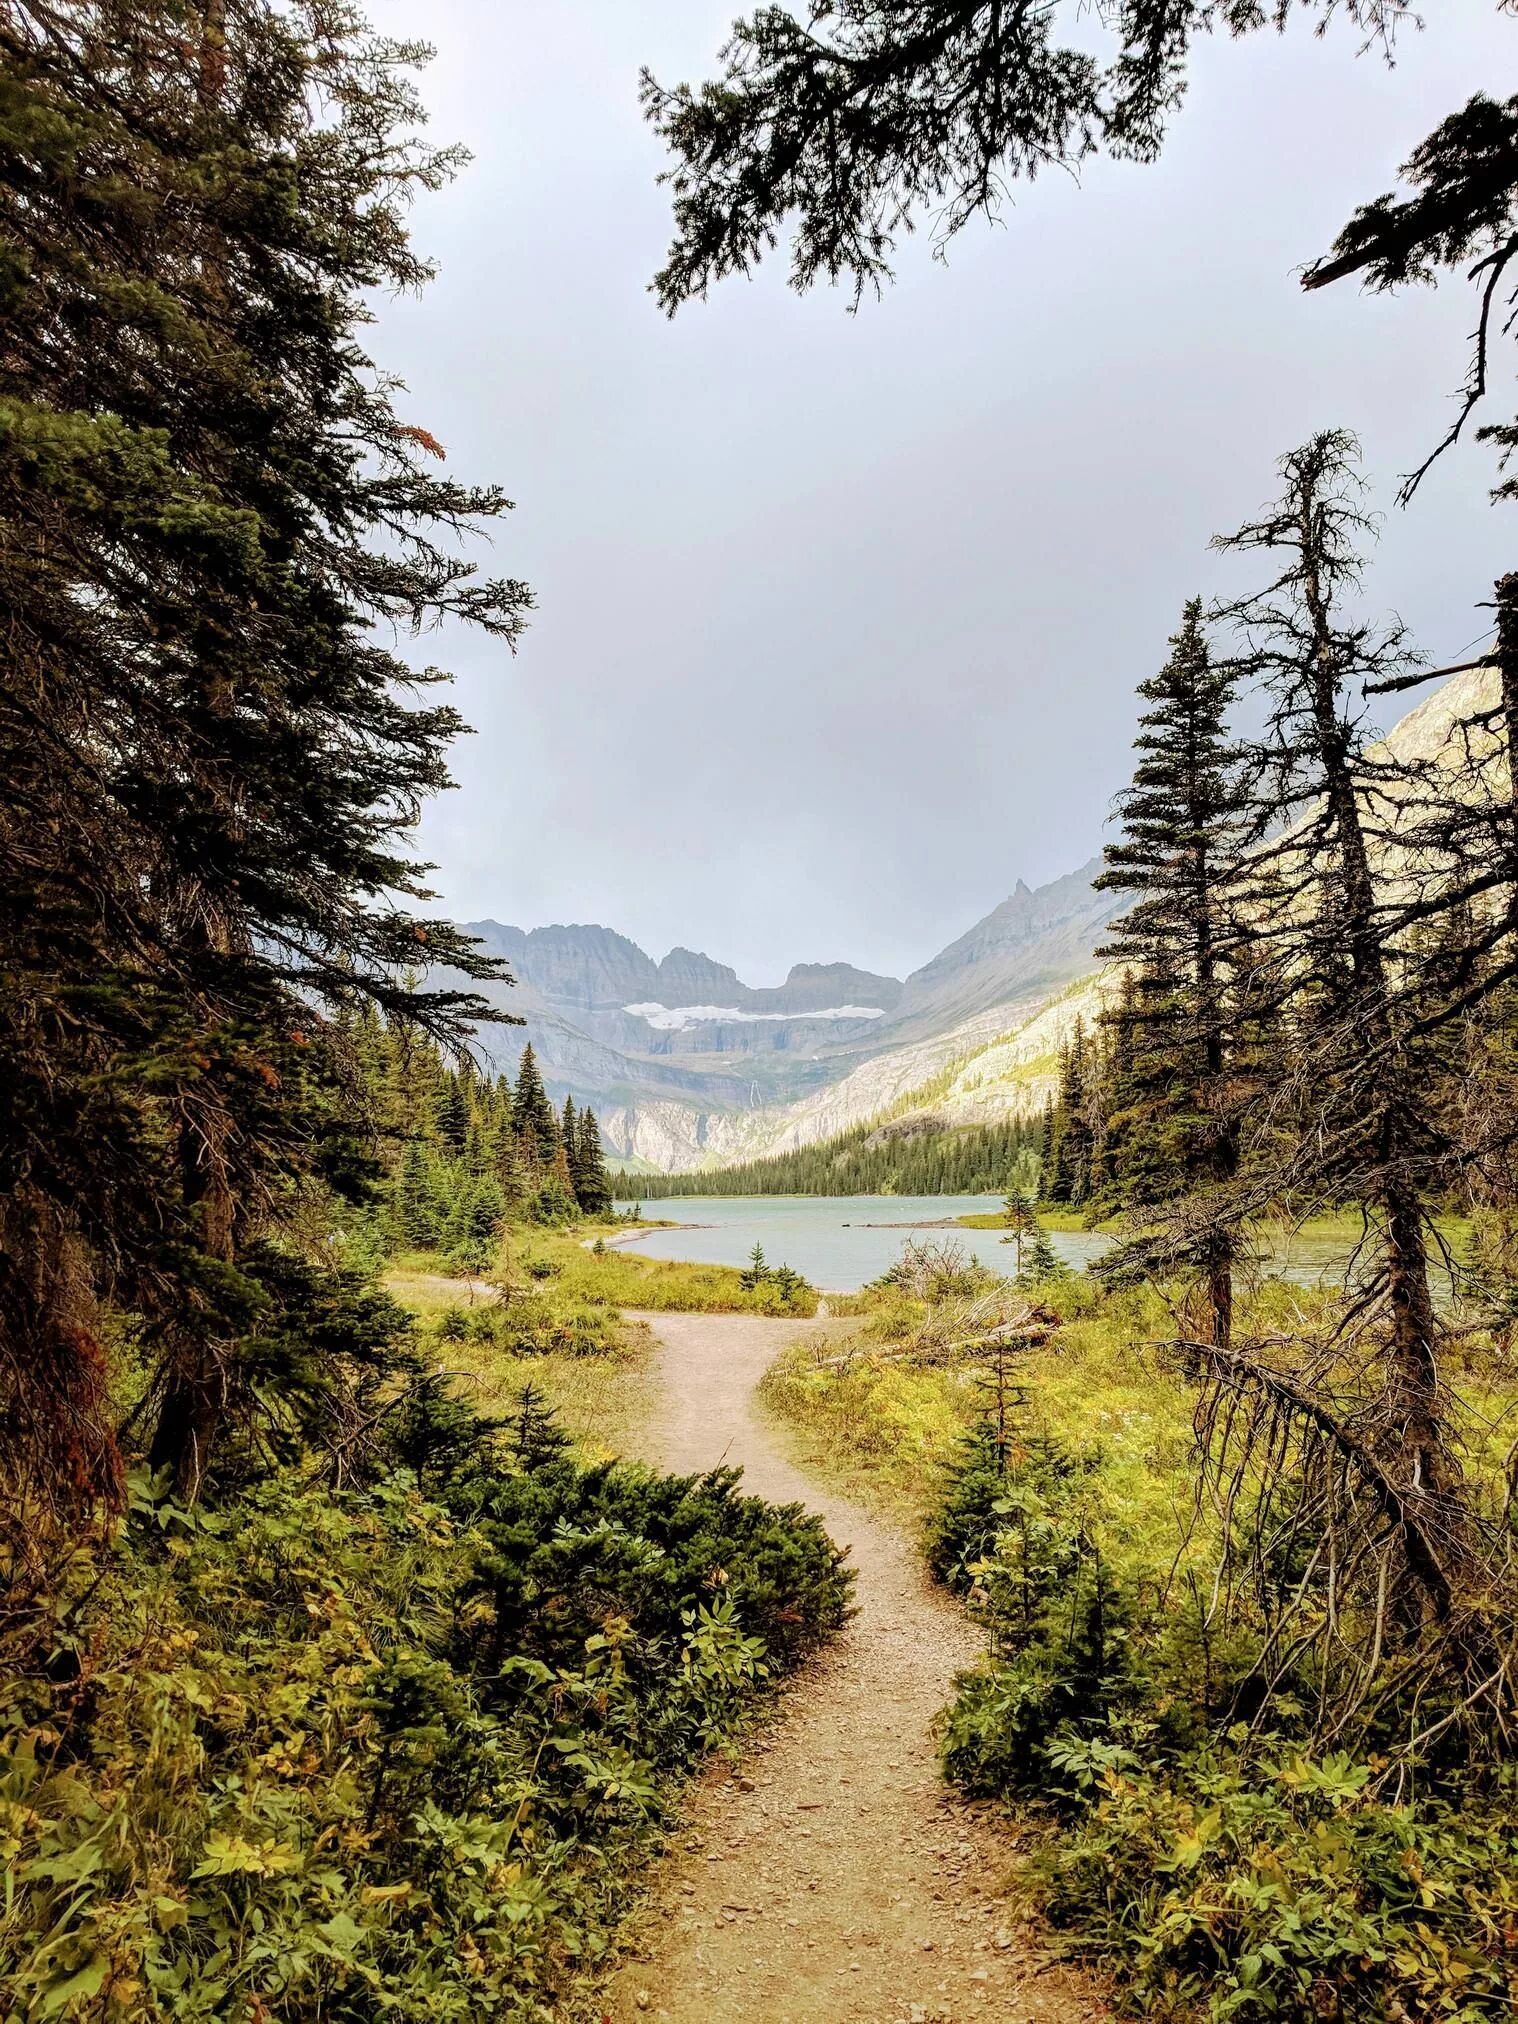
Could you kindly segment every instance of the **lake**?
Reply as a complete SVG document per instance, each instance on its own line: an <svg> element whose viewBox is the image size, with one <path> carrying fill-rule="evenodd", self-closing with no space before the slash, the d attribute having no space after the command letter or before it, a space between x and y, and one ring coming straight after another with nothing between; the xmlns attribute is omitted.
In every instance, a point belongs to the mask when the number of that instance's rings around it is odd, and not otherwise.
<svg viewBox="0 0 1518 2024"><path fill-rule="evenodd" d="M678 1218L684 1227L649 1231L631 1247L646 1256L745 1266L757 1241L772 1266L787 1264L821 1290L852 1291L881 1276L913 1237L953 1241L1000 1274L1012 1271L1013 1251L999 1231L919 1230L878 1226L936 1222L967 1214L985 1214L1000 1209L1000 1196L955 1197L857 1196L845 1197L689 1197L647 1204L647 1214ZM1049 1233L1058 1255L1077 1268L1105 1247L1106 1240L1093 1233Z"/></svg>
<svg viewBox="0 0 1518 2024"><path fill-rule="evenodd" d="M771 1266L787 1264L820 1289L848 1293L882 1276L913 1237L953 1242L998 1273L1011 1274L1015 1253L1000 1231L902 1228L904 1224L933 1224L965 1215L996 1212L1000 1196L688 1197L648 1203L647 1213L677 1219L682 1227L646 1231L631 1247L647 1256L745 1266L757 1241ZM1275 1268L1300 1285L1338 1279L1346 1264L1347 1246L1342 1237L1298 1236L1275 1258ZM1104 1249L1109 1239L1096 1233L1050 1231L1049 1238L1057 1254L1078 1270Z"/></svg>

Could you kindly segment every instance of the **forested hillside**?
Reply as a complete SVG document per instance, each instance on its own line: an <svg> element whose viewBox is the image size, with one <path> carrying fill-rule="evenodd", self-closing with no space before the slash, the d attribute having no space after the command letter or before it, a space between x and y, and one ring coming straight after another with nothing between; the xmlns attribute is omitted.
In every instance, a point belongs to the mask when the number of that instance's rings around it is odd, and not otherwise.
<svg viewBox="0 0 1518 2024"><path fill-rule="evenodd" d="M1036 1179L1036 1149L1041 1137L1036 1127L1017 1123L958 1131L867 1124L821 1144L759 1160L680 1174L614 1174L611 1187L618 1200L653 1200L706 1195L751 1195L974 1194L1000 1191L1013 1183Z"/></svg>

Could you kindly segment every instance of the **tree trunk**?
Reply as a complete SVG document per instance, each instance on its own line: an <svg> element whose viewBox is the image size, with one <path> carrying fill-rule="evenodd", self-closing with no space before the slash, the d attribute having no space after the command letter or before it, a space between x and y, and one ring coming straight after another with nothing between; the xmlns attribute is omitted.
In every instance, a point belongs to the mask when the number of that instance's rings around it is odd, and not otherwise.
<svg viewBox="0 0 1518 2024"><path fill-rule="evenodd" d="M1508 792L1509 812L1509 910L1518 914L1518 573L1508 573L1496 581L1495 592L1497 615L1496 659L1501 683L1501 701L1509 774Z"/></svg>
<svg viewBox="0 0 1518 2024"><path fill-rule="evenodd" d="M1430 1288L1424 1203L1410 1166L1411 1132L1406 1092L1412 1068L1396 1038L1372 872L1347 729L1341 718L1337 649L1315 566L1310 560L1304 578L1305 600L1317 641L1313 672L1314 722L1342 888L1343 930L1350 961L1354 1020L1376 1062L1375 1174L1366 1195L1384 1218L1383 1240L1391 1334L1383 1384L1383 1406L1405 1468L1407 1490L1417 1497L1437 1495L1447 1486L1447 1451L1439 1418L1436 1318ZM1310 516L1303 515L1304 557L1312 555Z"/></svg>
<svg viewBox="0 0 1518 2024"><path fill-rule="evenodd" d="M230 1400L232 1344L217 1334L209 1316L204 1333L182 1343L170 1361L148 1460L153 1471L168 1471L177 1494L185 1503L194 1503L202 1493L207 1467ZM217 1111L194 1127L187 1118L181 1125L181 1170L186 1197L199 1211L202 1249L212 1258L229 1265L235 1260L234 1203L227 1170L226 1149L229 1122Z"/></svg>

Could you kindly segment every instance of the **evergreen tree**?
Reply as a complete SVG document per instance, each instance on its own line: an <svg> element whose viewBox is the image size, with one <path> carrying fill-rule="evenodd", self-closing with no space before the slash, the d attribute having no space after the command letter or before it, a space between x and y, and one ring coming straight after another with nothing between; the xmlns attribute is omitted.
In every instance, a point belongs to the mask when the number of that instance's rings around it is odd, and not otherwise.
<svg viewBox="0 0 1518 2024"><path fill-rule="evenodd" d="M464 1073L458 1070L447 1070L445 1074L443 1088L435 1109L436 1134L451 1157L462 1157L467 1148L472 1117L469 1083Z"/></svg>
<svg viewBox="0 0 1518 2024"><path fill-rule="evenodd" d="M540 1193L540 1209L543 1214L555 1220L572 1217L578 1213L578 1204L569 1163L568 1150L561 1135L555 1147L552 1161L545 1184Z"/></svg>
<svg viewBox="0 0 1518 2024"><path fill-rule="evenodd" d="M1008 1232L1001 1242L1015 1246L1014 1278L1022 1272L1025 1243L1040 1230L1034 1202L1030 1195L1010 1187L1003 1201L1003 1213Z"/></svg>
<svg viewBox="0 0 1518 2024"><path fill-rule="evenodd" d="M560 1129L553 1106L545 1091L530 1041L523 1049L512 1099L512 1122L518 1143L528 1164L551 1172L562 1147Z"/></svg>
<svg viewBox="0 0 1518 2024"><path fill-rule="evenodd" d="M374 292L425 280L404 228L409 194L447 178L453 158L420 145L405 50L372 38L344 13L261 0L197 11L169 0L19 0L0 21L7 103L0 119L0 229L10 249L0 301L3 670L0 683L0 922L10 982L0 1005L0 1422L59 1499L108 1493L114 1466L98 1415L104 1352L89 1309L101 1295L137 1311L161 1354L152 1455L193 1498L241 1388L237 1343L259 1296L242 1263L272 1215L327 1158L335 1071L322 1010L368 996L453 1039L489 1008L466 992L406 992L395 979L418 950L470 978L496 973L465 936L407 913L422 877L397 840L418 800L442 784L454 712L407 703L422 677L383 647L386 630L460 618L512 639L528 599L519 584L472 584L447 540L503 511L503 497L440 479L426 467L438 446L394 409L395 387L359 342Z"/></svg>
<svg viewBox="0 0 1518 2024"><path fill-rule="evenodd" d="M1371 1291L1385 1319L1384 1351L1372 1368L1378 1394L1364 1409L1381 1429L1408 1550L1405 1570L1434 1614L1448 1609L1465 1532L1439 1380L1439 1325L1430 1289L1428 1199L1442 1169L1436 1122L1412 1037L1406 967L1392 959L1397 919L1381 899L1374 858L1387 847L1382 824L1396 770L1369 751L1355 711L1358 692L1407 664L1402 628L1373 629L1343 607L1361 572L1360 544L1369 534L1352 435L1322 433L1282 460L1283 497L1219 545L1234 552L1267 554L1275 574L1267 588L1234 604L1225 614L1240 636L1239 667L1260 681L1273 703L1267 737L1258 757L1259 829L1275 839L1251 856L1249 901L1255 945L1295 1003L1296 1059L1284 1099L1294 1096L1301 1128L1283 1152L1273 1187L1288 1198L1360 1202L1370 1211L1381 1262Z"/></svg>
<svg viewBox="0 0 1518 2024"><path fill-rule="evenodd" d="M414 1142L406 1147L396 1188L395 1221L399 1241L406 1248L431 1248L437 1241L440 1229L440 1219L435 1190L427 1156L421 1144Z"/></svg>
<svg viewBox="0 0 1518 2024"><path fill-rule="evenodd" d="M1039 1191L1045 1198L1052 1199L1050 1192L1056 1167L1056 1107L1054 1096L1046 1099L1042 1115L1039 1136Z"/></svg>
<svg viewBox="0 0 1518 2024"><path fill-rule="evenodd" d="M1047 1233L1039 1223L1035 1220L1025 1253L1021 1257L1014 1283L1025 1288L1069 1278L1069 1269L1055 1251Z"/></svg>
<svg viewBox="0 0 1518 2024"><path fill-rule="evenodd" d="M573 1443L559 1425L552 1407L541 1390L530 1383L523 1387L515 1410L501 1423L507 1451L518 1467L529 1472L547 1468L564 1458Z"/></svg>
<svg viewBox="0 0 1518 2024"><path fill-rule="evenodd" d="M597 1118L594 1111L586 1108L580 1114L574 1177L575 1192L581 1208L589 1216L604 1216L610 1208L612 1198L611 1183L606 1167Z"/></svg>
<svg viewBox="0 0 1518 2024"><path fill-rule="evenodd" d="M1465 275L1479 289L1473 354L1455 419L1428 457L1403 483L1401 497L1405 504L1435 460L1458 439L1491 383L1490 357L1494 308L1504 300L1504 279L1518 251L1518 96L1499 102L1480 92L1431 132L1402 166L1410 194L1380 196L1354 213L1329 254L1302 274L1302 285L1311 291L1348 277L1361 276L1369 287L1383 292L1433 281L1441 271ZM1518 423L1497 423L1480 430L1481 437L1498 445L1505 462L1518 443ZM1518 479L1506 478L1496 496L1518 497ZM1498 331L1510 336L1514 325L1498 311Z"/></svg>
<svg viewBox="0 0 1518 2024"><path fill-rule="evenodd" d="M994 217L1012 185L1056 164L1074 172L1092 152L1150 161L1161 151L1171 115L1185 94L1191 40L1217 23L1219 10L1166 0L1136 0L1096 17L1104 36L1093 39L1085 12L1070 2L1009 10L989 0L814 0L796 11L769 4L734 23L721 52L721 74L700 86L664 87L644 71L643 107L673 155L675 239L654 287L670 314L725 276L749 272L792 229L791 282L798 289L847 277L858 296L888 280L894 238L928 212L943 240L983 213ZM1288 22L1290 10L1233 3L1221 15L1234 35ZM1365 4L1353 17L1389 50L1396 13ZM1325 23L1334 0L1305 0Z"/></svg>
<svg viewBox="0 0 1518 2024"><path fill-rule="evenodd" d="M495 1101L493 1115L485 1135L485 1145L492 1171L508 1204L519 1202L527 1192L520 1145L514 1125L512 1097L509 1088L503 1086Z"/></svg>
<svg viewBox="0 0 1518 2024"><path fill-rule="evenodd" d="M1139 687L1149 707L1140 719L1133 784L1119 799L1120 840L1108 846L1097 887L1135 896L1100 954L1129 966L1121 997L1104 1016L1110 1042L1106 1096L1108 1139L1100 1196L1104 1209L1126 1211L1140 1226L1154 1207L1229 1184L1237 1167L1236 1085L1231 1085L1225 963L1236 934L1234 895L1247 810L1239 760L1226 728L1235 678L1212 662L1198 599L1188 603L1162 670ZM1231 1332L1233 1239L1223 1215L1213 1213L1199 1265L1206 1277L1213 1341L1225 1345Z"/></svg>
<svg viewBox="0 0 1518 2024"><path fill-rule="evenodd" d="M1069 1043L1061 1050L1053 1154L1053 1172L1047 1188L1048 1200L1077 1207L1088 1199L1092 1180L1095 1138L1091 1117L1090 1072L1094 1066L1094 1051L1089 1047L1083 1019L1077 1017Z"/></svg>
<svg viewBox="0 0 1518 2024"><path fill-rule="evenodd" d="M898 1194L1000 1194L1011 1170L1032 1184L1039 1172L1037 1127L1018 1117L997 1124L898 1134L872 1120L811 1146L725 1168L657 1175L616 1172L608 1176L614 1199L631 1200L711 1194L734 1195L793 1194L819 1195Z"/></svg>

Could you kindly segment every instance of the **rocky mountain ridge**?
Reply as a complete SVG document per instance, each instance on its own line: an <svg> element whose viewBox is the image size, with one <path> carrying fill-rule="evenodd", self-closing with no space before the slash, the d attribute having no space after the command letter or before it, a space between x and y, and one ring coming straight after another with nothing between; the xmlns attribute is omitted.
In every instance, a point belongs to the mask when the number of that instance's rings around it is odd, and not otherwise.
<svg viewBox="0 0 1518 2024"><path fill-rule="evenodd" d="M613 1153L664 1170L717 1163L810 1142L873 1115L1009 1028L1092 964L1092 952L1115 905L1092 889L1094 862L1035 891L1020 881L1009 898L903 982L844 963L797 963L781 986L748 987L731 968L699 952L677 947L658 962L628 938L600 925L561 925L526 931L488 919L468 924L490 950L509 959L517 985L491 993L526 1025L481 1034L498 1065L510 1069L530 1038L552 1092L595 1107Z"/></svg>

